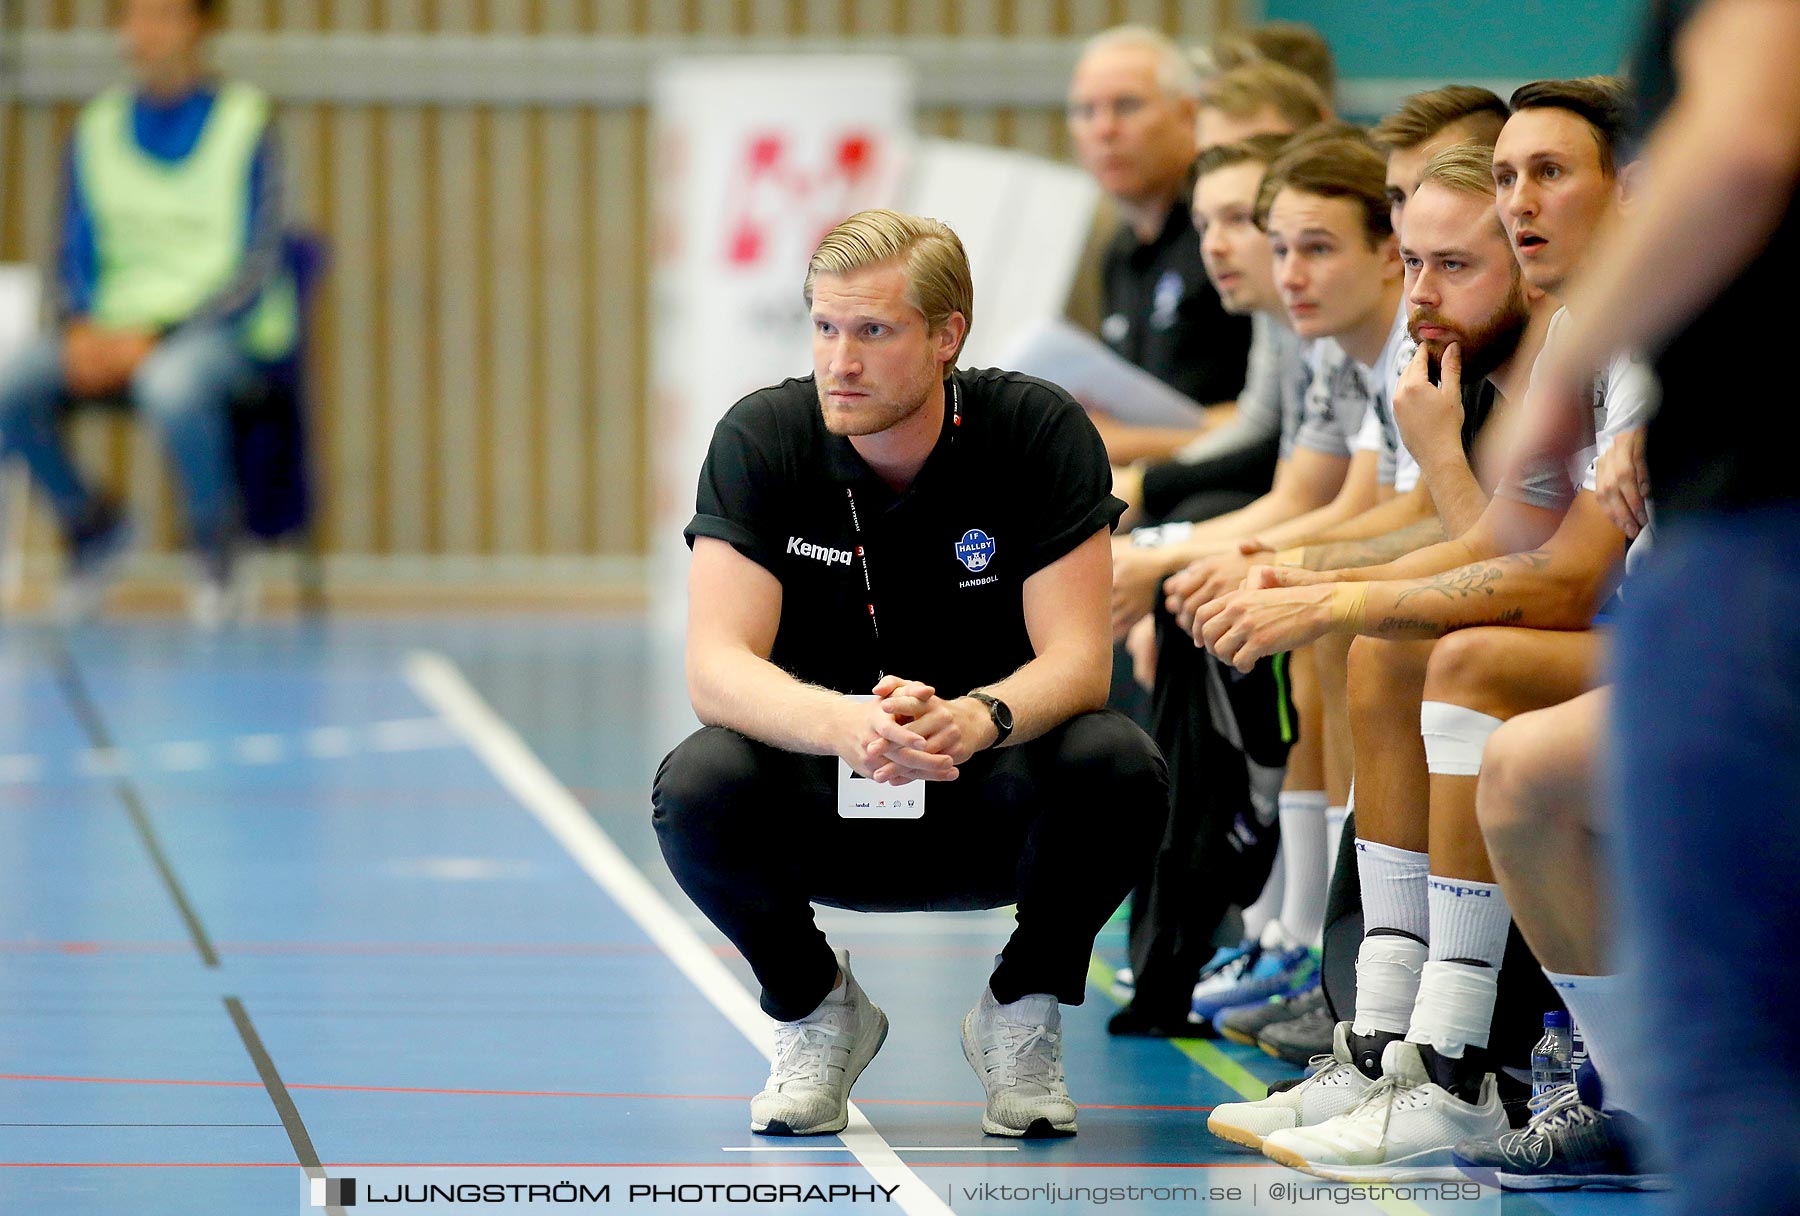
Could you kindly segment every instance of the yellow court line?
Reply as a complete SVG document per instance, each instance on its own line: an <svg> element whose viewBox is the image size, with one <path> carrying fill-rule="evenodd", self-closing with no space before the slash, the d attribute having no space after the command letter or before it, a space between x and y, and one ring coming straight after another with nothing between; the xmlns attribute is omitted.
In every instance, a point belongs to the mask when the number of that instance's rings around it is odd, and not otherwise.
<svg viewBox="0 0 1800 1216"><path fill-rule="evenodd" d="M1268 1092L1266 1085L1207 1040L1199 1038L1170 1038L1167 1042L1224 1084L1246 1099L1254 1101L1266 1097ZM1115 971L1096 954L1090 957L1088 979L1117 1003L1121 1003L1111 993Z"/></svg>

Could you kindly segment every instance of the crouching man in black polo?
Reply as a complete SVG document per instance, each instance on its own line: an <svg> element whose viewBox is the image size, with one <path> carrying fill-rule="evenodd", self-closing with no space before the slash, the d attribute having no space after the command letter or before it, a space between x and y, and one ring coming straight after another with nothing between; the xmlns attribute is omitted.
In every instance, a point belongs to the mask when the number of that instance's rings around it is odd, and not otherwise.
<svg viewBox="0 0 1800 1216"><path fill-rule="evenodd" d="M775 1066L751 1107L751 1130L777 1136L834 1133L846 1127L849 1089L883 1043L888 1023L814 922L810 902L870 911L977 909L1017 903L1017 926L962 1031L963 1051L987 1090L984 1132L1012 1136L1073 1135L1077 1126L1061 1063L1059 1003L1081 1004L1093 938L1130 888L1167 814L1167 770L1152 741L1124 717L1104 710L1110 669L1110 531L1124 505L1112 497L1105 449L1084 413L1061 388L1012 372L954 370L973 312L970 270L959 238L939 221L867 210L827 233L812 257L804 285L813 323L814 374L750 394L720 421L699 483L698 511L686 533L692 548L686 679L702 728L664 759L653 794L655 824L667 863L685 891L749 961L762 986L762 1008L778 1022Z"/></svg>

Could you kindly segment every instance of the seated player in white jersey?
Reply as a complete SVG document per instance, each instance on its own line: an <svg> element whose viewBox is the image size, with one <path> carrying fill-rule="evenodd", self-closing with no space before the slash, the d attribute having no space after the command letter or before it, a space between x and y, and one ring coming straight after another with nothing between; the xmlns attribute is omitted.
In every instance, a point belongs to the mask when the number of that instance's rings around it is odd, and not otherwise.
<svg viewBox="0 0 1800 1216"><path fill-rule="evenodd" d="M1384 1083L1419 1091L1400 1117L1383 1121L1376 1135L1348 1116L1268 1138L1269 1155L1328 1177L1389 1178L1452 1176L1455 1136L1497 1135L1504 1129L1486 1040L1495 1005L1494 979L1510 921L1473 818L1482 743L1506 715L1558 702L1592 685L1596 642L1586 630L1623 554L1626 539L1594 502L1590 467L1585 491L1573 499L1531 502L1557 475L1496 495L1478 526L1457 540L1383 567L1321 575L1274 569L1255 572L1251 587L1203 607L1196 625L1214 651L1232 662L1327 631L1362 635L1351 652L1360 802L1365 808L1357 835L1368 930L1359 964L1359 1009L1347 1048L1358 1057L1384 1053ZM1618 89L1587 81L1543 83L1521 90L1495 155L1501 211L1528 277L1548 289L1560 288L1617 191L1617 178L1604 154L1618 129ZM1641 367L1620 359L1596 388L1596 404L1610 408L1609 433L1640 420L1650 398ZM1541 549L1426 573L1474 553L1520 518L1532 527L1561 521ZM1424 683L1416 683L1422 640L1450 633L1450 641L1431 648ZM1526 251L1555 243L1555 257L1535 260ZM1533 180L1518 185L1520 165L1529 165Z"/></svg>

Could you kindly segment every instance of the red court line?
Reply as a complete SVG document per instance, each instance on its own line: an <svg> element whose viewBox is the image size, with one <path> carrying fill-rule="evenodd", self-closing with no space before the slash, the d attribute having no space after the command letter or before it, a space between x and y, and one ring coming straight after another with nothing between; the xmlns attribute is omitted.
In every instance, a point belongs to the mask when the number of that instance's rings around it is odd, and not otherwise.
<svg viewBox="0 0 1800 1216"><path fill-rule="evenodd" d="M750 1095L730 1095L480 1089L430 1087L373 1086L312 1083L286 1083L288 1090L464 1096L493 1096L625 1100L683 1100L748 1102ZM263 1088L261 1082L208 1080L85 1077L0 1073L0 1081L156 1086ZM1084 1110L1132 1110L1177 1112L1205 1112L1214 1109L1210 1106L1150 1105L1082 1103ZM858 1104L903 1105L943 1107L981 1107L983 1103L970 1101L873 1098L857 1098Z"/></svg>
<svg viewBox="0 0 1800 1216"><path fill-rule="evenodd" d="M652 943L432 942L328 942L264 940L256 941L218 941L213 944L220 954L289 956L312 955L456 957L567 957L625 955L661 956L661 949ZM75 955L114 954L191 954L193 944L183 941L23 940L0 940L0 954L52 954ZM974 946L879 944L861 948L858 955L887 958L944 957L990 957L992 949ZM738 950L726 943L709 947L719 957L738 958Z"/></svg>
<svg viewBox="0 0 1800 1216"><path fill-rule="evenodd" d="M214 942L219 952L241 955L335 955L506 956L659 955L659 948L650 943L531 943L234 941ZM0 953L55 953L77 955L108 953L137 954L192 953L192 943L173 941L0 941ZM715 947L715 951L729 957L736 954L734 947Z"/></svg>

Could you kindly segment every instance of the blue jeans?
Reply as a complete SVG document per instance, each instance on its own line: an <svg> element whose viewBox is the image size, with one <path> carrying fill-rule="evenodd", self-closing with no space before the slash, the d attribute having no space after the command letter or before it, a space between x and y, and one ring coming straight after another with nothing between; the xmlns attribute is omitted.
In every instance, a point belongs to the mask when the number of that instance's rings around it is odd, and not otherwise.
<svg viewBox="0 0 1800 1216"><path fill-rule="evenodd" d="M209 325L181 329L158 344L136 370L126 391L131 406L159 428L182 486L189 536L198 547L223 544L233 528L236 497L232 470L230 408L233 398L247 389L261 372L227 326ZM61 417L70 400L63 368L60 332L41 338L0 368L0 453L22 456L48 497L67 534L89 511L96 499L72 463L62 436Z"/></svg>
<svg viewBox="0 0 1800 1216"><path fill-rule="evenodd" d="M1617 631L1610 854L1620 906L1621 961L1632 978L1647 1111L1680 1188L1679 1211L1697 1214L1792 1211L1800 1162L1800 973L1792 959L1793 932L1800 923L1800 503L1735 514L1695 517L1660 527L1657 545L1625 595Z"/></svg>

